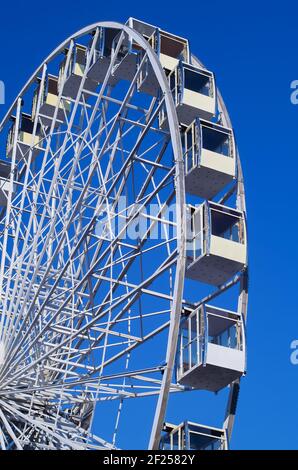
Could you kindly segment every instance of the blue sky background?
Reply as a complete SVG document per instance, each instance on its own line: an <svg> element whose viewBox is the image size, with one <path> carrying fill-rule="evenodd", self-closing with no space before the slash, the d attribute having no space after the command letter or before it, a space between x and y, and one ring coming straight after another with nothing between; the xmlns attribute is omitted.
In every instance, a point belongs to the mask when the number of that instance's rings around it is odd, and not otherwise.
<svg viewBox="0 0 298 470"><path fill-rule="evenodd" d="M238 413L232 445L233 449L293 449L298 448L298 412L297 408L298 368L290 363L290 343L298 337L297 281L297 188L298 106L290 103L290 82L298 78L297 2L291 1L276 2L202 1L174 2L169 0L144 2L137 1L109 2L86 0L77 2L63 0L40 3L36 1L23 2L17 1L1 3L0 31L1 51L0 79L6 83L6 100L8 105L34 70L49 52L73 32L96 21L113 20L124 22L131 15L188 38L193 52L214 72L232 118L240 151L246 184L250 250L250 289L248 335L248 374L242 383ZM0 116L7 108L0 105ZM192 409L187 410L190 420Z"/></svg>

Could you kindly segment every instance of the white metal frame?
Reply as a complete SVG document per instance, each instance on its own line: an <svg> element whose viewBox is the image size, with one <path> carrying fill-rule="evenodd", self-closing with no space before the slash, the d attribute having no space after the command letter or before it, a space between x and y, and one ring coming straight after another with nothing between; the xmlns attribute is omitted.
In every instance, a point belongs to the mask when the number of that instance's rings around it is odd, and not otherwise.
<svg viewBox="0 0 298 470"><path fill-rule="evenodd" d="M0 328L0 444L1 448L72 449L116 448L125 400L138 398L157 397L150 435L149 449L158 449L170 393L185 391L173 378L185 279L186 215L185 206L184 167L179 124L176 108L167 78L157 55L143 36L127 25L111 22L101 22L83 29L63 42L37 69L14 101L0 125L0 132L6 132L10 117L15 114L15 129L19 129L24 97L34 88L39 77L40 90L37 97L31 144L27 152L18 160L18 133L14 132L7 206L0 219L0 299L1 305ZM101 27L120 30L104 80L91 91L84 88L92 65ZM123 41L127 38L137 44L142 52L134 77L121 92L109 86ZM66 50L65 67L61 76L56 108L49 126L42 125L40 112L42 94L52 62ZM87 48L86 64L76 97L72 98L63 95L63 88L69 73L73 48L91 34L92 39ZM159 96L151 99L149 104L143 107L136 103L138 78L145 61L149 61L159 85ZM96 406L109 401L117 405L114 432L109 440L93 434ZM137 368L129 366L135 356L142 358L142 350L167 331L163 352L163 361ZM235 284L240 284L239 309L245 319L247 303L247 278L246 271L208 296L208 301ZM230 437L235 414L234 405L239 383L232 385L224 426ZM239 156L237 156L238 180L231 192L237 192L237 209L245 211L244 190ZM134 244L124 235L140 219L149 220L149 227ZM219 93L218 104L223 126L231 127L227 111ZM148 244L148 236L158 226L165 237ZM58 114L66 100L71 102L71 110L59 123ZM117 206L121 195L128 193L130 198L135 197L121 211ZM173 202L177 208L174 223L167 218L166 208ZM158 118L162 108L169 126L166 130L158 128ZM107 215L102 231L98 234L96 224L105 210ZM37 129L41 129L41 146L37 158L35 146ZM155 202L157 206L157 214L146 216L146 209ZM155 264L147 261L151 253L159 253ZM143 312L145 300L149 298L151 309ZM115 221L123 223L118 232L112 228ZM192 65L205 69L193 56ZM170 226L175 227L175 234L170 236Z"/></svg>

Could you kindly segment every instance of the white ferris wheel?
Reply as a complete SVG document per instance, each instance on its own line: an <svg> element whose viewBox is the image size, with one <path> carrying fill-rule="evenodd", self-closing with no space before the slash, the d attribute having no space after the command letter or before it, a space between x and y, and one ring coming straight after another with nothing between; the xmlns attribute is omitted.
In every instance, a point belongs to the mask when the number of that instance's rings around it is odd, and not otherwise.
<svg viewBox="0 0 298 470"><path fill-rule="evenodd" d="M188 40L130 17L126 24L110 22L97 23L80 31L62 43L38 68L16 98L0 125L0 305L0 449L111 449L134 448L136 444L151 449L227 449L232 432L240 383L246 368L245 326L247 309L247 247L245 198L241 166L230 119L212 73L190 52ZM194 399L199 411L200 396L217 392L220 425L193 419L188 401ZM227 401L223 410L221 396Z"/></svg>

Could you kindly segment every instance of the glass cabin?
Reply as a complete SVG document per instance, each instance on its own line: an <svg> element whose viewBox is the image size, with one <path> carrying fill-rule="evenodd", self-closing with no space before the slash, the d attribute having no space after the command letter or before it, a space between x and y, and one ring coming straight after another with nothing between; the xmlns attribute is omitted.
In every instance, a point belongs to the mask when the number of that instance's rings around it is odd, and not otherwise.
<svg viewBox="0 0 298 470"><path fill-rule="evenodd" d="M218 391L230 384L243 375L245 371L245 343L244 324L240 314L234 312L208 305L203 304L195 310L187 312L187 316L181 324L180 341L180 350L178 362L177 376L177 380L180 384L197 389L202 389L214 392Z"/></svg>
<svg viewBox="0 0 298 470"><path fill-rule="evenodd" d="M182 125L182 146L185 164L185 184L186 192L190 194L196 195L204 199L211 199L222 190L236 177L236 155L234 135L232 129L221 126L202 119L196 119L187 127Z"/></svg>
<svg viewBox="0 0 298 470"><path fill-rule="evenodd" d="M180 60L187 63L189 62L189 45L187 40L181 37L162 30L156 27L133 18L128 19L128 25L141 34L149 43L159 58L161 64L167 74L177 66ZM159 88L159 84L149 60L146 60L138 79L138 90L153 96L158 96Z"/></svg>
<svg viewBox="0 0 298 470"><path fill-rule="evenodd" d="M173 70L178 64L180 60L188 63L190 54L188 40L184 38L162 30L154 26L133 18L128 19L128 25L141 34L146 39L157 54L163 68L169 71Z"/></svg>
<svg viewBox="0 0 298 470"><path fill-rule="evenodd" d="M246 226L243 212L209 201L207 201L197 207L191 206L187 206L187 246L186 250L187 258L186 277L216 286L223 284L229 280L246 266L247 258Z"/></svg>
<svg viewBox="0 0 298 470"><path fill-rule="evenodd" d="M22 113L20 119L20 124L19 129L16 129L16 121L13 116L13 123L9 131L7 141L6 150L6 154L8 158L12 158L15 138L17 132L16 145L16 160L20 160L23 158L27 159L30 150L31 151L33 160L42 149L41 137L40 134L40 124L37 125L35 135L34 135L34 122L29 114Z"/></svg>
<svg viewBox="0 0 298 470"><path fill-rule="evenodd" d="M87 74L88 78L98 83L103 83L111 63L111 59L116 50L117 44L121 34L118 29L108 28L100 28L99 33L99 37L93 53L90 68ZM107 85L114 86L121 80L125 80L132 81L136 73L140 50L134 47L126 34L125 34L116 58L115 62L107 81ZM89 46L91 50L92 39Z"/></svg>
<svg viewBox="0 0 298 470"><path fill-rule="evenodd" d="M56 126L65 122L67 114L69 114L71 105L69 100L63 99L59 102L58 95L58 77L52 75L48 75L44 83L43 87L41 81L36 89L33 97L32 114L33 120L37 113L38 100L40 92L41 92L41 100L39 112L39 117L42 124L46 126L50 127L55 113L55 110L59 103L59 108L56 119Z"/></svg>
<svg viewBox="0 0 298 470"><path fill-rule="evenodd" d="M81 83L86 67L87 51L87 47L77 44L73 48L70 60L68 69L66 71L67 57L67 50L66 55L60 66L58 82L58 92L63 88L62 92L63 96L75 99L79 90ZM91 79L87 76L82 89L86 92L85 95L86 99L88 96L88 92L94 92L97 86L97 82ZM66 72L65 81L64 83L64 76Z"/></svg>
<svg viewBox="0 0 298 470"><path fill-rule="evenodd" d="M7 205L7 200L11 185L10 180L11 164L6 161L2 160L0 160L0 206L2 207L6 207Z"/></svg>
<svg viewBox="0 0 298 470"><path fill-rule="evenodd" d="M160 449L165 450L228 450L228 443L226 430L185 421L179 425L165 424L162 437L160 443Z"/></svg>
<svg viewBox="0 0 298 470"><path fill-rule="evenodd" d="M101 83L104 81L107 72L110 65L112 52L115 38L119 35L119 30L111 28L100 28L99 32L99 36L92 56L89 70L87 74L88 78L92 80L97 83ZM116 77L110 76L108 81L108 85L114 86L117 82ZM93 40L93 38L90 42L89 46L90 50Z"/></svg>
<svg viewBox="0 0 298 470"><path fill-rule="evenodd" d="M176 107L179 122L187 127L198 117L209 120L215 116L216 112L216 91L214 74L206 69L198 68L192 65L180 61L178 65L168 76L169 83ZM168 125L167 120L163 107L159 116L160 126L165 129Z"/></svg>

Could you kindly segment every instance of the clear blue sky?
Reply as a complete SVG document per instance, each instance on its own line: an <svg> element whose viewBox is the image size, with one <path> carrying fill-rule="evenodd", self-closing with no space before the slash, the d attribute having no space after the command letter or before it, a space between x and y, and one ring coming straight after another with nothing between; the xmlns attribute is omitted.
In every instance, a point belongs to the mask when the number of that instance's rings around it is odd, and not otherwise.
<svg viewBox="0 0 298 470"><path fill-rule="evenodd" d="M189 38L192 50L217 76L217 81L228 107L235 129L245 176L248 209L250 253L250 291L248 333L248 374L242 383L235 434L232 443L234 449L243 448L298 448L298 413L297 409L298 367L290 364L290 342L298 337L297 274L297 230L298 108L290 103L290 82L298 78L297 2L285 0L281 2L239 1L201 1L175 2L167 0L109 2L88 0L74 2L67 0L44 2L15 0L1 4L0 36L1 44L1 60L0 79L5 82L7 105L13 99L25 81L46 55L71 33L91 23L104 20L125 21L130 15ZM0 115L4 113L6 106L0 106Z"/></svg>

